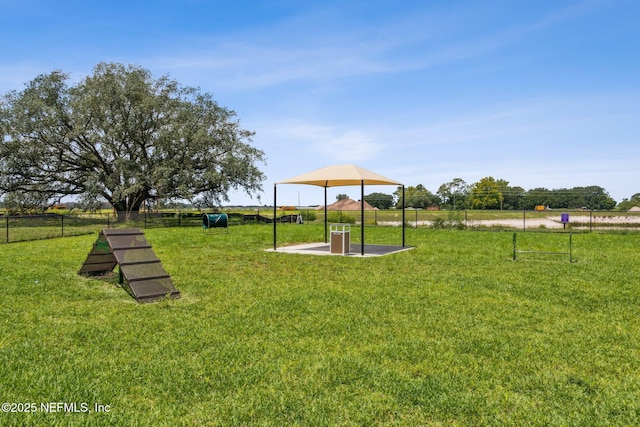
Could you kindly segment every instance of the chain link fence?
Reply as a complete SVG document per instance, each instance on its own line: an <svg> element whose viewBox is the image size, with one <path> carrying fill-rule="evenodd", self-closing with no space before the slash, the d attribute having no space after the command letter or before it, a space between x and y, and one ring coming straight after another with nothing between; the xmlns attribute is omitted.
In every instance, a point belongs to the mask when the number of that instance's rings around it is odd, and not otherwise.
<svg viewBox="0 0 640 427"><path fill-rule="evenodd" d="M640 212L573 210L515 211L461 210L451 211L407 209L404 218L406 227L415 228L454 229L467 230L509 230L520 231L535 230L539 231L550 230L610 231L640 231ZM364 220L366 226L370 225L381 226L400 226L402 222L402 210L375 210L365 212ZM360 224L361 211L328 211L327 216L327 222ZM324 221L324 211L316 211L316 221Z"/></svg>
<svg viewBox="0 0 640 427"><path fill-rule="evenodd" d="M133 213L129 212L107 213L68 213L62 214L56 213L37 215L23 215L19 216L5 215L0 215L0 243L6 243L35 240L96 233L105 228L140 228L144 229L155 228L184 227L203 227L203 212L185 211L164 211L162 212L147 212ZM239 212L225 212L228 216L229 225L260 222L272 222L271 216L256 215Z"/></svg>
<svg viewBox="0 0 640 427"><path fill-rule="evenodd" d="M455 229L464 230L504 230L525 231L562 230L610 232L640 232L640 212L601 211L438 211L405 210L405 226L412 228ZM5 243L98 233L102 228L134 228L201 227L203 212L184 211L160 212L122 213L79 213L12 216L0 216L0 243ZM267 207L260 211L237 211L225 210L230 225L273 222L273 210ZM365 226L400 226L402 222L402 210L383 210L365 211ZM287 212L278 211L278 221L295 223L298 213L306 223L324 223L324 210L300 210ZM328 211L327 222L360 224L361 211Z"/></svg>

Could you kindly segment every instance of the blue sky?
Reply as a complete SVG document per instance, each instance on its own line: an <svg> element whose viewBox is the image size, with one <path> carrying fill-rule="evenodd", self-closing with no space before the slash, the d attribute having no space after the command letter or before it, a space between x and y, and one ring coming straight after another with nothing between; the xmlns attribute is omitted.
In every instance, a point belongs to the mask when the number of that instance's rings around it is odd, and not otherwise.
<svg viewBox="0 0 640 427"><path fill-rule="evenodd" d="M219 103L236 111L243 127L256 132L253 144L266 152L264 192L260 203L241 192L231 194L231 204L272 204L274 182L332 164L353 163L409 185L422 184L435 194L441 184L458 177L471 184L488 175L527 189L602 185L617 202L640 191L640 2L636 0L475 1L467 0L341 0L256 0L90 1L0 0L0 93L18 89L39 74L61 69L77 80L91 73L96 64L103 61L140 65L159 77L165 73L182 83L212 93ZM314 187L284 185L278 186L278 204L321 204L324 191ZM330 201L340 192L359 199L359 187L330 188ZM394 193L394 187L369 187L366 192Z"/></svg>

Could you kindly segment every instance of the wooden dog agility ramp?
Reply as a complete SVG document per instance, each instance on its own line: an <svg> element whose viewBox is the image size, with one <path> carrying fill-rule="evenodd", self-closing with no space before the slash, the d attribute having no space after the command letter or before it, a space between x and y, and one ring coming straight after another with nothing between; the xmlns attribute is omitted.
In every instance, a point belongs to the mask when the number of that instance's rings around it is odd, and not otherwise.
<svg viewBox="0 0 640 427"><path fill-rule="evenodd" d="M141 229L103 229L99 234L98 238L79 272L86 275L104 274L113 270L115 266L119 266L120 283L124 284L126 280L126 286L130 294L139 302L150 302L168 296L179 298L180 293L173 284L168 273L164 269L153 251L152 246L148 243Z"/></svg>

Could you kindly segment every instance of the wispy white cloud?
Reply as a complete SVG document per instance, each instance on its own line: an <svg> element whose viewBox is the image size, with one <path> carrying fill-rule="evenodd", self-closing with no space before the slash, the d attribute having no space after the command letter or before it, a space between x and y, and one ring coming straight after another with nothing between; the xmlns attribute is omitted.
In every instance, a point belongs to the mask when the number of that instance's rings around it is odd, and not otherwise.
<svg viewBox="0 0 640 427"><path fill-rule="evenodd" d="M338 162L346 162L359 163L368 161L377 157L383 149L382 145L376 141L374 137L362 130L353 128L340 128L308 122L292 121L279 121L266 123L253 123L254 127L257 131L257 138L272 147L289 147L296 153L296 157L301 157L307 159L313 158L320 165Z"/></svg>
<svg viewBox="0 0 640 427"><path fill-rule="evenodd" d="M358 163L365 162L377 156L381 150L382 147L371 138L363 132L354 130L336 133L325 138L317 139L313 146L312 150L317 152L334 162L349 162Z"/></svg>
<svg viewBox="0 0 640 427"><path fill-rule="evenodd" d="M357 31L332 25L328 31L309 17L280 24L274 27L259 28L250 33L227 36L208 36L189 40L189 45L171 53L149 57L144 62L152 67L183 75L208 76L223 87L249 90L302 81L327 81L348 77L388 73L400 73L435 67L485 55L518 43L525 36L594 10L601 1L583 1L550 12L546 15L516 25L507 20L499 27L487 29L479 34L471 34L465 31L465 26L473 26L475 17L447 10L411 11L409 15L394 17L382 25L360 26ZM318 31L309 31L309 24Z"/></svg>
<svg viewBox="0 0 640 427"><path fill-rule="evenodd" d="M286 46L261 46L247 42L240 44L221 44L209 50L201 50L169 56L151 58L146 61L153 68L166 70L172 74L191 75L199 78L206 75L220 86L230 90L252 90L279 85L291 82L328 80L385 71L385 65L364 56L359 52L346 46L338 48L330 48L323 46L298 47Z"/></svg>

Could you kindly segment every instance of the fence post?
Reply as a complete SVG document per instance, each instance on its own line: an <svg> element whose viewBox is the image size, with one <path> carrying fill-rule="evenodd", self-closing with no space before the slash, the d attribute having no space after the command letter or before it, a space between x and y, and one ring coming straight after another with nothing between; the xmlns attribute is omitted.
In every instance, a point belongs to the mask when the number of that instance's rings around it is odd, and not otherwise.
<svg viewBox="0 0 640 427"><path fill-rule="evenodd" d="M523 232L526 231L526 210L523 210Z"/></svg>
<svg viewBox="0 0 640 427"><path fill-rule="evenodd" d="M6 218L6 243L9 243L9 215L7 215Z"/></svg>
<svg viewBox="0 0 640 427"><path fill-rule="evenodd" d="M61 237L64 237L64 214L60 215L61 217Z"/></svg>
<svg viewBox="0 0 640 427"><path fill-rule="evenodd" d="M590 215L589 228L589 232L592 232L592 217L593 209L590 209Z"/></svg>
<svg viewBox="0 0 640 427"><path fill-rule="evenodd" d="M570 263L573 263L572 254L572 233L570 230L569 237L569 249Z"/></svg>

